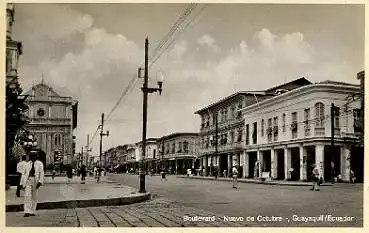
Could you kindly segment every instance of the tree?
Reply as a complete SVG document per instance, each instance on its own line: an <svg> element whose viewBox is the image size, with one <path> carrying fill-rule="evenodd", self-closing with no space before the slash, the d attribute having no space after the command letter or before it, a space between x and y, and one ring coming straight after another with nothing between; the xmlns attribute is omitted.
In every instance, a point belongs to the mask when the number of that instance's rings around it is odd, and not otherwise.
<svg viewBox="0 0 369 233"><path fill-rule="evenodd" d="M24 103L27 97L27 96L21 96L22 90L18 81L16 78L11 81L7 82L6 89L6 166L7 184L13 183L10 174L16 174L16 163L18 162L17 158L13 156L12 150L15 144L15 140L23 127L25 125L28 123L28 117L24 114L28 110L28 106Z"/></svg>

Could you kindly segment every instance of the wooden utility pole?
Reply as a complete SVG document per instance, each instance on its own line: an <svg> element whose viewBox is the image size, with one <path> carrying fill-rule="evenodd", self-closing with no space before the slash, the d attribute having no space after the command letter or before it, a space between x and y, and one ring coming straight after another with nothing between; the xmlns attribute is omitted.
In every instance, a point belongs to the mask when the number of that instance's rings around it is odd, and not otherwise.
<svg viewBox="0 0 369 233"><path fill-rule="evenodd" d="M143 120L142 141L142 157L140 163L140 172L139 170L140 176L139 174L140 186L139 191L140 193L144 193L146 192L145 185L145 176L144 161L146 154L146 140L147 120L147 112L148 84L148 68L149 70L148 63L148 53L149 45L148 38L146 38L145 41L145 56L144 81L142 89L143 91Z"/></svg>
<svg viewBox="0 0 369 233"><path fill-rule="evenodd" d="M218 116L216 113L215 118L215 157L217 160L218 150ZM218 173L220 173L220 169L218 167Z"/></svg>
<svg viewBox="0 0 369 233"><path fill-rule="evenodd" d="M87 136L86 152L86 160L85 164L87 168L88 167L88 163L89 157L88 159L90 150L89 147L89 133Z"/></svg>
<svg viewBox="0 0 369 233"><path fill-rule="evenodd" d="M104 117L104 113L102 113L101 118L100 133L100 148L99 152L100 160L100 166L102 163L102 149L103 145L102 143L103 133Z"/></svg>
<svg viewBox="0 0 369 233"><path fill-rule="evenodd" d="M332 102L331 107L331 152L330 150L331 158L331 183L334 183L334 170L335 172L334 165L334 155L335 151L334 146L334 129L335 125L334 123L336 112L336 108L334 104Z"/></svg>

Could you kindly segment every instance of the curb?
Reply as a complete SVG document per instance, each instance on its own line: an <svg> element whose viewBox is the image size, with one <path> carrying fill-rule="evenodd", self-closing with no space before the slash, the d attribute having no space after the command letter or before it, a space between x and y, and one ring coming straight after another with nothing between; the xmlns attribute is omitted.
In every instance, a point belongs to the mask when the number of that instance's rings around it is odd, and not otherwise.
<svg viewBox="0 0 369 233"><path fill-rule="evenodd" d="M151 199L151 193L145 193L144 194L140 194L136 196L126 197L122 197L106 199L101 199L79 200L72 200L52 202L42 202L37 204L37 210L42 209L60 209L83 208L87 207L106 206L113 206L126 205L146 201ZM14 205L6 205L6 212L16 212L24 210L24 204L16 204Z"/></svg>
<svg viewBox="0 0 369 233"><path fill-rule="evenodd" d="M250 180L242 180L238 179L238 183L250 183L266 185L270 185L289 186L312 186L312 184L308 183L284 183L269 181ZM211 178L199 177L200 176L192 177L194 176L190 177L177 176L177 178L190 179L191 179L212 180L217 181L229 182L233 180L231 179L216 179L212 177ZM328 183L324 183L319 186L331 186L333 185Z"/></svg>

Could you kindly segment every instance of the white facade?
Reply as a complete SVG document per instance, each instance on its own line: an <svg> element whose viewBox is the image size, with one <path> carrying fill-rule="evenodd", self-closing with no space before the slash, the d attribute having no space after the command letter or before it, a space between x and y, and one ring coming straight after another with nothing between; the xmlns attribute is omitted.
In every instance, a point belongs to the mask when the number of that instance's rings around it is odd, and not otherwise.
<svg viewBox="0 0 369 233"><path fill-rule="evenodd" d="M339 116L335 117L335 146L338 147L334 153L340 153L333 158L336 165L334 176L341 174L344 180L349 180L350 165L348 140L352 144L356 137L354 130L354 116L360 108L360 99L352 101L351 97L360 93L359 85L354 85L327 81L298 88L242 109L245 120L246 143L245 150L241 163L244 168L243 177L264 176L266 172L272 179L285 179L308 180L310 168L314 164L319 165L323 176L327 179L328 170L326 158L332 155L329 151L331 135L331 103L339 108ZM257 168L254 167L256 160L261 165ZM293 167L295 177L289 173Z"/></svg>
<svg viewBox="0 0 369 233"><path fill-rule="evenodd" d="M145 160L149 160L156 159L158 155L158 150L156 142L156 140L150 140L150 139L146 141L146 149ZM137 162L141 161L142 157L142 143L140 142L136 144L135 152L135 156L136 162Z"/></svg>

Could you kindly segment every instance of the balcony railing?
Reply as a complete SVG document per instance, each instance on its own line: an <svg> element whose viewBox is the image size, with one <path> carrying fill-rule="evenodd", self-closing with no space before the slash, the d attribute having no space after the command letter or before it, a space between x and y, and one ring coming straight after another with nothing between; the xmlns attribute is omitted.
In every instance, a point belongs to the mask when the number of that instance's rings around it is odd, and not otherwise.
<svg viewBox="0 0 369 233"><path fill-rule="evenodd" d="M341 129L339 128L335 128L334 131L334 136L336 137L340 137L341 135Z"/></svg>
<svg viewBox="0 0 369 233"><path fill-rule="evenodd" d="M218 152L220 152L232 150L238 150L243 148L243 141L237 142L236 141L232 143L222 144L218 144ZM214 153L215 151L215 146L210 146L209 148L203 147L204 148L200 148L200 153Z"/></svg>
<svg viewBox="0 0 369 233"><path fill-rule="evenodd" d="M311 129L307 127L305 127L305 135L306 137L310 136Z"/></svg>
<svg viewBox="0 0 369 233"><path fill-rule="evenodd" d="M316 127L314 130L315 134L314 132L315 136L324 136L325 134L325 128L323 127Z"/></svg>

